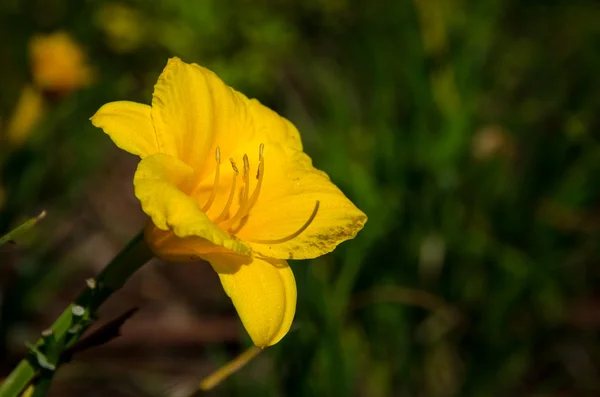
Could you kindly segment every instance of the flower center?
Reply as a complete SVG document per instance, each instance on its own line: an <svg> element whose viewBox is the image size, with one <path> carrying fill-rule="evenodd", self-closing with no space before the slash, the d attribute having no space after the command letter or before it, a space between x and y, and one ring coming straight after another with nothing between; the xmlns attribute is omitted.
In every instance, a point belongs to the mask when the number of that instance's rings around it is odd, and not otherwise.
<svg viewBox="0 0 600 397"><path fill-rule="evenodd" d="M240 172L233 158L229 158L233 171L231 185L226 203L219 215L212 221L223 229L233 235L237 234L245 225L252 209L258 200L263 182L265 169L264 152L264 144L261 143L259 147L259 162L256 175L257 183L251 195L250 194L250 162L246 153L243 157L243 173L242 177L244 186L241 195L239 208L234 215L230 217L230 210L236 193L237 181ZM296 237L306 230L316 217L320 204L321 203L317 200L314 208L308 219L300 228L290 235L278 239L268 240L264 240L258 239L249 241L260 244L278 244L286 242ZM212 189L209 198L202 208L202 211L206 213L212 206L215 202L219 186L220 180L221 152L218 146L215 152L215 157L217 165Z"/></svg>

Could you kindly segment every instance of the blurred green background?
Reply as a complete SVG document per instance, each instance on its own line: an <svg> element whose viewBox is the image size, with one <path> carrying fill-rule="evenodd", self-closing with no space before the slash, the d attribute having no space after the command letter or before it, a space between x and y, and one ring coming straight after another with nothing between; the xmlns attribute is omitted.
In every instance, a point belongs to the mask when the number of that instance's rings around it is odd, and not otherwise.
<svg viewBox="0 0 600 397"><path fill-rule="evenodd" d="M82 280L97 273L146 222L130 186L137 159L118 150L88 119L102 104L119 99L150 103L153 85L169 56L210 67L230 85L273 108L299 126L307 153L370 218L358 237L318 260L293 263L299 298L294 331L210 394L238 396L600 396L600 266L600 135L600 3L593 1L336 0L270 1L216 0L89 1L73 0L1 0L0 15L0 235L45 208L49 216L21 241L0 248L0 378L26 353L23 341L34 341L84 285ZM77 356L60 370L51 394L57 396L187 396L204 376L242 350L249 341L209 264L167 264L156 261L145 267L104 307L99 319L107 320L135 305L142 310L124 326L123 337ZM82 55L47 45L43 56L36 56L36 39L57 32L67 33ZM36 78L36 70L53 62L67 83L53 85Z"/></svg>

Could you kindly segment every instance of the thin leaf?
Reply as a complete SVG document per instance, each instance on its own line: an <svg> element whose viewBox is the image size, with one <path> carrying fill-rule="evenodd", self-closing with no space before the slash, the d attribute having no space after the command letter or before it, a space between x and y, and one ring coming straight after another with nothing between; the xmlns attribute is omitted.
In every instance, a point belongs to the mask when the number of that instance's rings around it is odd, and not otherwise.
<svg viewBox="0 0 600 397"><path fill-rule="evenodd" d="M44 209L37 217L32 218L27 221L0 238L0 246L8 242L13 240L28 231L40 221L45 218L46 212Z"/></svg>

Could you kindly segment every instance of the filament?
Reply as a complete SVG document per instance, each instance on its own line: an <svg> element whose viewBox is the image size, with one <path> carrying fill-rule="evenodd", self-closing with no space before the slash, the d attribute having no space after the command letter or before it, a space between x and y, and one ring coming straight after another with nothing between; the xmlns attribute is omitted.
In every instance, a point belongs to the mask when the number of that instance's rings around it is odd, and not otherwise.
<svg viewBox="0 0 600 397"><path fill-rule="evenodd" d="M209 210L213 203L215 199L218 188L219 183L221 158L220 157L220 149L217 145L216 149L215 154L217 166L216 168L214 181L212 190L208 200L204 206L203 206L202 210L205 214Z"/></svg>
<svg viewBox="0 0 600 397"><path fill-rule="evenodd" d="M307 221L295 232L285 237L279 239L267 240L268 239L263 240L259 239L255 240L247 240L254 243L263 244L279 244L287 242L293 239L305 231L314 220L316 216L320 206L320 202L321 201L317 200L314 207L313 211Z"/></svg>
<svg viewBox="0 0 600 397"><path fill-rule="evenodd" d="M231 164L234 172L233 177L232 185L228 199L225 206L222 211L220 215L213 222L217 224L221 222L226 219L228 213L232 203L235 192L237 178L239 171L233 159L230 159Z"/></svg>
<svg viewBox="0 0 600 397"><path fill-rule="evenodd" d="M257 179L257 184L253 193L244 212L244 215L247 215L257 202L260 191L262 184L264 173L264 155L263 157L264 149L264 144L261 143L259 150L259 164L256 177Z"/></svg>

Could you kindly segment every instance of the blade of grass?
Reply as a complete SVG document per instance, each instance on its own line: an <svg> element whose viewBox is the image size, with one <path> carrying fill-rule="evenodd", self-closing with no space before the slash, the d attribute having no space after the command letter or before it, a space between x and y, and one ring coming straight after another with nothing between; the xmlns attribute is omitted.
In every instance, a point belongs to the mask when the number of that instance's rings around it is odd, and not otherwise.
<svg viewBox="0 0 600 397"><path fill-rule="evenodd" d="M27 232L46 216L46 212L44 209L39 215L35 217L30 219L0 238L0 246L8 242L13 240Z"/></svg>

